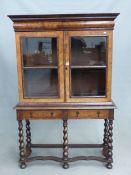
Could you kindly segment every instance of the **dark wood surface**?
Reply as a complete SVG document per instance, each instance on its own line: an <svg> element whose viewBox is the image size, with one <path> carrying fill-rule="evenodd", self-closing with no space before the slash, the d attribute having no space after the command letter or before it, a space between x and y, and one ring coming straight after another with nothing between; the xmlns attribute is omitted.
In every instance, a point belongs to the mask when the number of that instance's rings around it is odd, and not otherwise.
<svg viewBox="0 0 131 175"><path fill-rule="evenodd" d="M31 134L30 121L28 120L26 120L26 155L29 156L30 156L31 152L32 152L31 147Z"/></svg>
<svg viewBox="0 0 131 175"><path fill-rule="evenodd" d="M71 162L73 162L83 160L89 161L90 160L94 160L102 162L106 162L106 158L101 157L97 156L75 156L77 157L73 157L69 158L68 163ZM63 162L62 158L54 156L34 156L36 157L31 157L27 158L27 162L35 161L38 160L45 161L52 160L58 162ZM65 169L69 168L68 167L67 165Z"/></svg>
<svg viewBox="0 0 131 175"><path fill-rule="evenodd" d="M65 169L69 168L68 159L69 159L68 156L68 152L69 148L68 143L68 121L69 120L65 119L63 121L63 168Z"/></svg>
<svg viewBox="0 0 131 175"><path fill-rule="evenodd" d="M68 144L68 131L67 127L68 127L67 119L64 119L63 122L63 144L30 144L30 148L63 148L63 158L54 156L33 156L33 157L26 154L25 155L25 150L24 152L23 147L21 144L23 144L23 133L22 126L23 128L22 121L19 121L20 126L19 128L21 133L20 135L20 150L22 150L23 152L24 153L20 154L20 164L21 168L25 168L26 166L26 162L36 161L37 160L46 161L50 160L58 162L60 162L63 164L63 168L67 169L68 167L69 169L69 163L77 161L83 160L87 161L94 160L107 163L106 164L106 168L111 169L113 160L112 157L112 148L113 150L112 141L112 137L113 133L112 132L113 124L113 120L107 120L106 118L104 125L105 126L104 131L104 140L103 144ZM81 156L69 157L68 154L68 149L70 148L103 148L104 152L103 156L85 156L87 155ZM29 125L29 120L27 123L26 121L26 126ZM24 163L25 166L21 166ZM106 150L106 155L105 152L105 148ZM30 126L28 129L30 130ZM28 136L27 137L28 139Z"/></svg>
<svg viewBox="0 0 131 175"><path fill-rule="evenodd" d="M13 26L15 31L22 31L20 32L29 31L42 31L65 30L65 31L72 30L76 30L74 31L81 30L94 30L112 30L114 27L114 22L115 18L120 14L118 13L98 13L94 14L62 14L42 15L8 15L8 16L14 23L14 25ZM27 24L28 21L28 26ZM100 22L101 20L101 24ZM39 25L38 23L39 21Z"/></svg>
<svg viewBox="0 0 131 175"><path fill-rule="evenodd" d="M25 149L24 145L25 147L24 142L24 138L23 125L22 120L18 120L18 128L19 134L18 132L19 140L19 150L20 160L19 158L20 168L24 169L25 167L26 169L26 156Z"/></svg>
<svg viewBox="0 0 131 175"><path fill-rule="evenodd" d="M79 21L81 20L83 21L87 20L90 21L94 21L101 20L99 21L106 20L113 20L120 14L118 13L95 13L91 14L92 13L88 14L46 14L30 15L8 15L9 18L14 22L31 21L73 21L71 20L75 21Z"/></svg>
<svg viewBox="0 0 131 175"><path fill-rule="evenodd" d="M63 148L63 157L49 156L30 156L27 154L26 153L24 148L23 129L23 125L21 120L18 121L19 125L19 129L20 153L20 166L21 168L25 168L26 167L26 163L29 162L38 160L41 161L47 161L51 160L53 161L60 162L63 164L63 168L67 169L68 167L69 169L69 163L77 161L83 160L87 161L94 160L107 163L106 164L106 167L111 170L113 161L112 156L112 150L113 148L112 143L112 139L113 131L112 133L113 125L113 120L105 120L105 122L104 127L105 125L104 134L104 140L103 144L68 144L68 131L67 127L68 127L67 119L64 119L63 122L63 145L61 144L30 144L30 148ZM92 156L94 155L88 156L86 155L71 157L68 155L68 149L71 148L103 148L104 151L106 145L106 154L102 150L102 153L104 153L103 156ZM26 125L29 125L29 121L28 124L26 121ZM30 127L28 127L28 130L30 130ZM28 134L27 139L29 136ZM108 137L107 139L105 138Z"/></svg>
<svg viewBox="0 0 131 175"><path fill-rule="evenodd" d="M71 148L102 148L103 146L103 144L68 144L68 147ZM31 147L34 148L63 148L63 144L31 144Z"/></svg>
<svg viewBox="0 0 131 175"><path fill-rule="evenodd" d="M24 110L29 109L116 109L116 106L114 102L112 101L110 102L98 102L100 103L95 102L89 103L90 102L78 103L68 102L60 103L55 102L57 103L19 103L13 108L16 109L26 109Z"/></svg>
<svg viewBox="0 0 131 175"><path fill-rule="evenodd" d="M108 149L107 158L107 162L106 166L108 169L112 169L113 165L112 166L113 160L113 120L109 120L109 122L108 126L109 124L108 129Z"/></svg>

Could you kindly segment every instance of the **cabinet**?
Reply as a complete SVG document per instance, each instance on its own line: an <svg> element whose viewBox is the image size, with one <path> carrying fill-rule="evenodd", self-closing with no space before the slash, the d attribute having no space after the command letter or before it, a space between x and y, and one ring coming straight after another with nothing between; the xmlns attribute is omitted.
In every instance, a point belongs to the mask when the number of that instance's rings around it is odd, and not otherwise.
<svg viewBox="0 0 131 175"><path fill-rule="evenodd" d="M104 14L76 14L42 15L11 15L9 16L13 22L13 26L15 31L16 39L17 66L18 74L19 102L16 106L17 119L19 124L20 162L20 168L26 168L26 162L34 160L53 160L64 163L63 164L64 169L69 167L69 162L80 160L96 160L106 162L106 168L112 168L112 127L114 116L115 105L112 101L111 96L112 61L112 38L114 25L114 21L118 14L116 13ZM102 144L68 144L68 119L104 119L104 138ZM40 145L31 143L31 139L30 120L34 120L43 119L59 119L63 120L63 144L48 145L42 144ZM103 152L103 157L92 156L68 157L68 150L70 147L77 148L75 147L87 148L94 147L102 148ZM63 158L50 156L44 157L45 156L30 157L31 151L35 147L42 147L63 148ZM26 120L26 146L24 146L23 127L22 121Z"/></svg>

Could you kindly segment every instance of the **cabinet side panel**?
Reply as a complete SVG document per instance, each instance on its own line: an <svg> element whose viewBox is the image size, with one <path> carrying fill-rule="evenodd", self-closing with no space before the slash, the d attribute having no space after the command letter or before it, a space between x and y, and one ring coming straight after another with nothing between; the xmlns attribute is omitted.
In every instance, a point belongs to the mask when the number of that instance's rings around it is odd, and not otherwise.
<svg viewBox="0 0 131 175"><path fill-rule="evenodd" d="M111 93L112 79L112 47L113 33L114 32L110 31L108 33L108 47L107 51L108 49L108 54L107 65L108 65L107 69L107 73L106 77L107 81L107 87L106 85L107 90L106 88L107 93L107 97L110 98L111 98Z"/></svg>
<svg viewBox="0 0 131 175"><path fill-rule="evenodd" d="M17 65L18 79L18 83L19 97L20 102L23 98L23 83L22 79L23 81L22 67L21 51L20 37L19 33L16 32L15 34L16 38L16 55Z"/></svg>

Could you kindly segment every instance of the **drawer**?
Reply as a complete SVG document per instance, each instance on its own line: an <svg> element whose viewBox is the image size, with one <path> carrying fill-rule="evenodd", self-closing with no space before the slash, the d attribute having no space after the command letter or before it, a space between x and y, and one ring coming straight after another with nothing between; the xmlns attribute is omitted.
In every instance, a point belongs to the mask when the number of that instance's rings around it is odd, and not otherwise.
<svg viewBox="0 0 131 175"><path fill-rule="evenodd" d="M68 118L71 119L82 119L86 118L84 119L88 118L92 119L95 118L93 119L98 119L113 118L114 117L114 113L113 110L95 110L97 109L93 110L95 109L91 110L90 109L88 110L69 110L68 113Z"/></svg>
<svg viewBox="0 0 131 175"><path fill-rule="evenodd" d="M35 111L31 110L24 110L22 111L17 111L17 117L20 119L58 119L62 118L63 114L64 113L60 110L40 110L42 111L38 110L33 110Z"/></svg>
<svg viewBox="0 0 131 175"><path fill-rule="evenodd" d="M72 119L94 119L103 119L107 118L112 119L114 118L114 110L107 109L105 110L99 109L101 110L93 109L89 110L91 109L86 110L84 109L80 110L73 109L71 110L18 110L17 113L17 118L20 119L51 119L61 119L65 118Z"/></svg>

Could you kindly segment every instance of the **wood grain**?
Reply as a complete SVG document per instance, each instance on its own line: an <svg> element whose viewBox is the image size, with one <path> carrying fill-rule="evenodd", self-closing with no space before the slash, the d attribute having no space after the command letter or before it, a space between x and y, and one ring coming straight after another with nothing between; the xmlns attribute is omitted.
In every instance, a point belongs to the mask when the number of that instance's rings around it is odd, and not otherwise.
<svg viewBox="0 0 131 175"><path fill-rule="evenodd" d="M63 70L64 72L63 57L63 33L61 32L39 32L35 33L31 32L16 32L16 40L17 58L17 62L18 78L19 96L19 101L22 102L63 102L64 100L64 75ZM24 86L23 81L24 83L23 68L22 57L21 42L21 38L23 37L57 37L58 39L58 75L59 89L60 97L58 98L25 98L24 95Z"/></svg>
<svg viewBox="0 0 131 175"><path fill-rule="evenodd" d="M66 56L65 57L66 62L70 63L69 64L66 68L66 101L69 102L85 102L83 101L91 102L100 102L111 101L111 76L112 58L112 31L106 30L104 31L71 31L67 32L65 40L65 45L67 45L65 52ZM107 62L106 79L106 97L102 97L94 98L96 97L80 98L71 98L71 78L70 61L70 57L71 52L70 43L70 38L74 36L104 36L108 37L107 48Z"/></svg>
<svg viewBox="0 0 131 175"><path fill-rule="evenodd" d="M104 28L112 30L114 26L114 22L115 18L120 14L116 13L107 13L103 14L99 13L97 14L61 14L43 15L9 15L9 17L14 23L13 28L14 26L15 31L36 31L55 30L81 30L86 29L90 30L95 29L93 30L106 29Z"/></svg>
<svg viewBox="0 0 131 175"><path fill-rule="evenodd" d="M30 119L52 119L50 120L57 119L62 119L66 118L71 119L104 119L109 118L113 119L114 117L114 110L108 110L110 109L105 110L101 109L95 109L91 110L91 109L86 110L82 109L72 110L55 110L49 109L51 110L17 110L17 118L22 120L23 119L29 120Z"/></svg>
<svg viewBox="0 0 131 175"><path fill-rule="evenodd" d="M26 168L26 162L37 160L51 160L63 163L63 168L69 168L69 162L72 162L82 160L94 160L104 162L106 162L106 167L111 169L113 160L112 155L112 150L113 148L112 143L114 111L116 107L111 98L112 72L112 49L114 22L115 18L120 14L116 13L100 13L96 14L62 14L40 15L9 15L12 21L16 36L16 43L17 63L18 77L19 103L15 106L18 123L19 135L20 163L21 168ZM38 66L33 67L29 64L23 66L21 39L24 37L56 37L58 40L57 47L58 59L58 79L59 93L58 97L51 97L47 98L39 97L24 97L24 76L23 71L30 69L33 70ZM102 93L97 94L93 97L89 97L90 94L84 97L74 97L71 92L71 82L72 84L71 75L71 45L70 38L73 36L106 36L107 40L107 59L106 63L92 66L88 65L74 64L74 68L87 69L103 69L104 78L102 78L102 73L98 79L106 80L106 96L105 93L105 84L102 88ZM105 119L104 144L68 144L68 139L67 120L70 119ZM63 144L31 144L31 133L29 120L41 120L52 120L56 119L63 120ZM103 148L103 155L106 157L90 156L85 156L68 157L68 148ZM31 148L63 148L63 158L54 156L38 156L30 157ZM26 132L27 142L26 153L24 148L23 127L22 120L26 120ZM97 48L100 48L100 43L99 45L95 45L97 49L87 48L83 51L88 51L93 52L93 57L98 54ZM38 69L42 69L47 68L45 62L42 66L40 63ZM52 65L53 67L47 67L53 69L57 70L57 65ZM89 80L93 79L92 75ZM36 60L38 55L37 54L35 58ZM105 76L105 69L106 71L106 79ZM86 76L85 82L88 78ZM80 83L79 81L76 86ZM87 83L85 87L87 87ZM86 92L82 93L82 95Z"/></svg>

